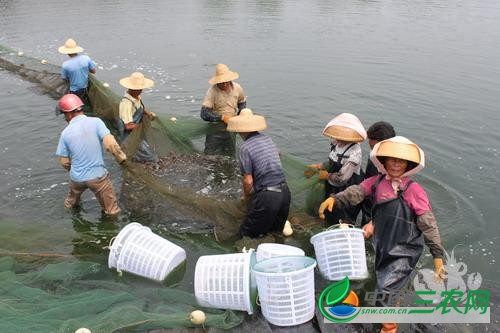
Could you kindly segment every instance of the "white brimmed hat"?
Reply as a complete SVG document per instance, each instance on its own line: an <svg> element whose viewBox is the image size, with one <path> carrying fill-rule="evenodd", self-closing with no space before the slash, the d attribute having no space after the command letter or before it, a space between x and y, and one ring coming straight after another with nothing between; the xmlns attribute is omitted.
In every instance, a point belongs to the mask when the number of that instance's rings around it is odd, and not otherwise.
<svg viewBox="0 0 500 333"><path fill-rule="evenodd" d="M143 74L139 72L134 72L128 77L127 77L120 79L119 84L128 89L137 90L141 90L146 88L150 88L154 86L154 81L150 79L145 78Z"/></svg>
<svg viewBox="0 0 500 333"><path fill-rule="evenodd" d="M361 142L365 140L367 136L366 130L364 128L361 122L355 115L348 113L342 113L331 120L325 127L323 131L323 135L338 140L348 142Z"/></svg>
<svg viewBox="0 0 500 333"><path fill-rule="evenodd" d="M267 125L264 117L259 115L254 115L251 109L247 108L241 110L240 114L229 119L226 131L233 132L245 133L259 131L266 129Z"/></svg>
<svg viewBox="0 0 500 333"><path fill-rule="evenodd" d="M370 158L380 173L386 174L387 172L383 164L379 159L379 157L391 157L406 160L415 163L417 166L406 172L403 176L407 176L415 174L422 170L425 165L425 157L424 153L420 148L420 147L405 137L401 136L397 136L378 143L374 146L370 154Z"/></svg>
<svg viewBox="0 0 500 333"><path fill-rule="evenodd" d="M75 40L71 38L70 38L68 39L67 39L64 45L58 48L58 51L63 54L74 54L82 52L84 50L82 47L78 46Z"/></svg>
<svg viewBox="0 0 500 333"><path fill-rule="evenodd" d="M215 70L215 75L207 82L212 85L219 84L217 83L229 82L239 78L239 74L236 72L230 71L227 65L223 64L217 64Z"/></svg>

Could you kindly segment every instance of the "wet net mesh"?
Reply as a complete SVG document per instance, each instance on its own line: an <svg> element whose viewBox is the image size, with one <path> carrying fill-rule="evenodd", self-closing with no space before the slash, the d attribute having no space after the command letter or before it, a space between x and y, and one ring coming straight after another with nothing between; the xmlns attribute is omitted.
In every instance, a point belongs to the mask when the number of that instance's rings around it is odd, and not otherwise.
<svg viewBox="0 0 500 333"><path fill-rule="evenodd" d="M160 160L156 163L138 163L128 162L123 168L123 178L120 201L127 209L137 216L147 215L153 221L169 221L171 225L181 224L187 221L199 229L213 230L215 242L233 245L246 212L246 203L241 200L241 182L236 160L231 157L215 155L205 155L199 143L211 129L211 125L198 118L188 117L177 119L159 116L154 122L145 117L139 126L122 143L122 147L127 156L133 156L141 142L146 139ZM78 321L91 320L98 331L109 332L125 328L143 330L158 327L192 327L186 315L196 306L193 295L169 288L141 288L140 294L118 282L110 282L108 268L94 262L64 262L41 267L35 272L22 273L15 268L20 267L12 257L0 257L0 288L2 294L0 300L1 331L54 331L69 332L81 326ZM291 221L295 229L307 230L318 222L314 216L324 195L324 189L315 176L307 180L303 174L306 163L282 152L282 161L292 194ZM0 45L0 67L16 74L36 84L36 89L57 99L68 91L67 83L60 78L60 67L20 54L16 51ZM113 134L117 134L118 109L121 96L112 91L109 87L90 75L86 111L104 121ZM230 328L240 324L242 319L230 311L212 311L206 327ZM187 235L184 240L192 242L194 236ZM32 329L36 322L39 329ZM241 247L246 245L239 240Z"/></svg>

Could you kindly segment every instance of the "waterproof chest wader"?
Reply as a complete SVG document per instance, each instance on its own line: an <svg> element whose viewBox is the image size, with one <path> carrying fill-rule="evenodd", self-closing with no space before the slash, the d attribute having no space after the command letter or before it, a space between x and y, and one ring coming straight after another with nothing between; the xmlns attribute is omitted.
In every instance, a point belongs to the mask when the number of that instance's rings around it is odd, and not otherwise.
<svg viewBox="0 0 500 333"><path fill-rule="evenodd" d="M134 159L139 162L146 162L155 161L156 159L149 145L144 138L139 145L134 156ZM141 99L139 107L135 107L135 111L133 115L132 120L135 124L140 124L144 115L144 105ZM131 132L130 130L126 130L124 122L119 118L117 124L120 140L121 144L126 139ZM127 97L123 97L131 102L133 106L135 106L134 102Z"/></svg>
<svg viewBox="0 0 500 333"><path fill-rule="evenodd" d="M411 181L403 188L399 190L396 198L375 202L376 195L380 182L385 177L383 174L373 186L372 191L372 199L375 203L373 207L372 214L375 229L374 232L374 243L376 255L375 262L375 267L377 283L377 291L388 292L392 290L398 290L404 287L408 281L423 251L424 243L423 235L416 223L416 215L409 207L403 198L403 194L413 182Z"/></svg>
<svg viewBox="0 0 500 333"><path fill-rule="evenodd" d="M334 209L331 213L326 210L326 221L330 224L338 224L340 220L348 220L347 222L354 224L356 221L357 216L361 208L361 204L359 205L341 209ZM338 193L344 190L349 186L361 183L363 176L354 173L351 178L347 181L345 185L339 186L331 185L329 181L325 179L325 199L329 197L332 194ZM329 164L328 173L335 173L340 171L342 167L342 163L343 159L348 159L350 155L346 155L349 149L355 145L355 143L351 143L341 154L337 154L337 160L330 159ZM335 149L335 145L332 144L331 151Z"/></svg>

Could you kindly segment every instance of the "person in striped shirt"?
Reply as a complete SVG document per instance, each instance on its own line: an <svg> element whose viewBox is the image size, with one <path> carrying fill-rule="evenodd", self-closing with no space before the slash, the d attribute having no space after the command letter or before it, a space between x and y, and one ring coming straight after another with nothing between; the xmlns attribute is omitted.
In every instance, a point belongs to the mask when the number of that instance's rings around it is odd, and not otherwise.
<svg viewBox="0 0 500 333"><path fill-rule="evenodd" d="M228 120L227 132L238 132L244 141L240 148L238 153L244 196L248 203L248 212L240 231L240 235L255 238L273 231L282 231L288 216L291 196L280 160L279 150L270 137L259 132L267 127L265 117L253 114L252 110L245 108L237 115Z"/></svg>

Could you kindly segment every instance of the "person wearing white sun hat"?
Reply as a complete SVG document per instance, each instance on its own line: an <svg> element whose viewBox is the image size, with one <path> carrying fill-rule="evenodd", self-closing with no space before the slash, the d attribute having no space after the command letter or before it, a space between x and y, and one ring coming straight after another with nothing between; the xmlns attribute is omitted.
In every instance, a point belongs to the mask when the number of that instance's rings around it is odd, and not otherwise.
<svg viewBox="0 0 500 333"><path fill-rule="evenodd" d="M139 126L143 120L143 117L148 117L152 122L156 117L155 113L148 111L144 106L141 96L143 89L154 87L154 81L145 77L141 72L133 72L130 76L123 78L119 81L120 85L127 89L119 105L119 113L118 128L120 139L122 142L129 136L131 132ZM151 148L146 139L143 139L137 149L134 159L137 162L153 162L157 161L157 156L153 153Z"/></svg>
<svg viewBox="0 0 500 333"><path fill-rule="evenodd" d="M234 155L235 140L233 135L225 131L226 125L230 118L239 114L241 110L246 107L246 99L242 86L233 81L240 77L238 73L230 70L226 64L217 64L215 68L215 75L208 81L211 86L206 93L201 107L200 116L203 120L210 122L213 126L206 137L205 148L205 154L221 154L230 156Z"/></svg>
<svg viewBox="0 0 500 333"><path fill-rule="evenodd" d="M71 38L66 40L64 45L59 47L58 51L63 54L66 54L71 58L63 62L61 69L61 77L69 82L69 89L70 93L78 95L82 100L87 101L88 75L91 73L96 74L96 65L88 55L79 55L79 53L83 52L83 48L77 44L75 40Z"/></svg>
<svg viewBox="0 0 500 333"><path fill-rule="evenodd" d="M328 161L318 164L311 164L304 173L306 177L311 177L317 170L319 174L318 180L325 182L325 199L331 195L342 191L351 185L358 184L363 180L363 173L361 168L362 158L362 152L360 143L366 139L366 132L360 120L354 115L350 113L341 113L328 122L323 131L323 135L331 139L330 152L328 156ZM342 209L338 209L331 213L327 212L326 217L328 224L337 224L341 221L348 223L354 224L361 208L361 204L350 207L346 207Z"/></svg>
<svg viewBox="0 0 500 333"><path fill-rule="evenodd" d="M228 120L227 131L239 133L244 141L239 150L239 162L244 195L249 204L246 218L240 230L240 235L255 238L272 231L282 231L288 216L291 196L281 163L278 149L270 137L259 132L267 127L266 122L263 116L253 114L252 110L245 108L237 115Z"/></svg>
<svg viewBox="0 0 500 333"><path fill-rule="evenodd" d="M376 143L369 157L380 173L365 180L361 184L351 186L342 192L333 194L321 204L319 211L320 218L324 218L324 211L358 204L367 197L371 197L373 202L372 215L372 221L364 226L365 237L370 238L373 234L373 241L376 255L375 259L376 285L377 291L388 295L393 292L406 287L421 255L425 244L429 247L430 252L434 259L434 269L436 279L441 280L445 277L443 258L444 252L436 219L432 211L431 205L425 190L409 177L424 169L425 161L424 152L415 144L403 136L397 136ZM393 323L382 324L382 332L397 332L397 326ZM379 303L384 306L384 300Z"/></svg>

